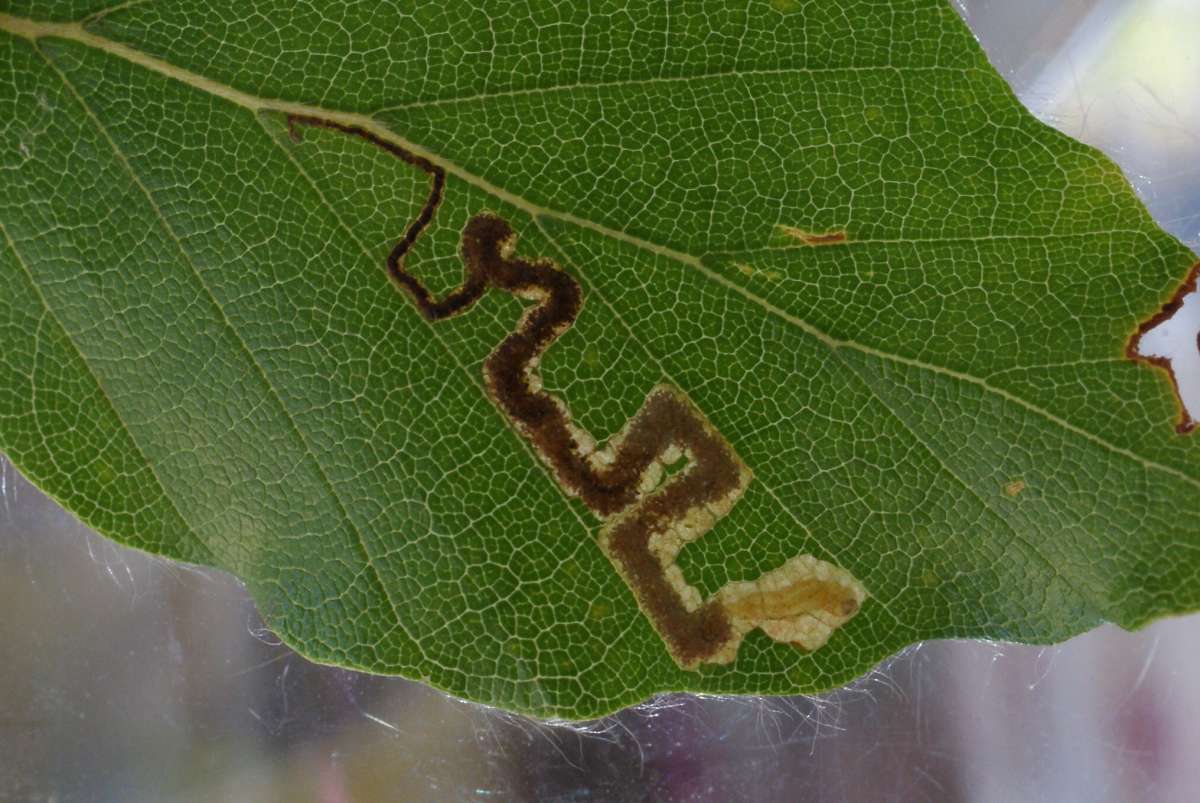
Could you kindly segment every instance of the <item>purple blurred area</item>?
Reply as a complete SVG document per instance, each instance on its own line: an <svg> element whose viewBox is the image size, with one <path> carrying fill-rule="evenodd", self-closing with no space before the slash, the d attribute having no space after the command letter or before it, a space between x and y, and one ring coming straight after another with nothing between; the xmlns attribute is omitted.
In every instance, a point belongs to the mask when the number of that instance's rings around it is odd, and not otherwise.
<svg viewBox="0 0 1200 803"><path fill-rule="evenodd" d="M1200 798L1200 616L1163 621L1135 634L1107 626L1051 649L959 641L927 643L896 657L848 688L821 698L720 699L671 695L585 727L538 723L462 702L406 680L368 676L308 663L271 639L239 583L218 572L181 567L115 546L90 532L0 461L0 801L620 801L971 800L1188 801ZM958 0L957 4L998 67L1038 117L1111 153L1164 226L1194 247L1200 243L1200 3L1195 0Z"/></svg>

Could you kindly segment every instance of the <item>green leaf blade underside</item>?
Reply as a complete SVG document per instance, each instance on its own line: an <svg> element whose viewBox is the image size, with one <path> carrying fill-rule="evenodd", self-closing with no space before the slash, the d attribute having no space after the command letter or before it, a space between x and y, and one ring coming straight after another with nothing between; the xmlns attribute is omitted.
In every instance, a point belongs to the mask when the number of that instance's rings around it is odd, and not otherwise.
<svg viewBox="0 0 1200 803"><path fill-rule="evenodd" d="M280 637L313 659L421 679L465 697L529 713L577 718L602 714L667 688L726 693L792 693L833 687L915 640L961 635L1048 643L1110 620L1128 627L1200 606L1200 456L1191 441L1174 433L1175 402L1163 375L1123 358L1128 335L1169 297L1195 257L1153 224L1116 168L1101 155L1037 123L1019 105L946 3L897 3L692 4L666 17L658 4L618 4L603 14L538 3L403 10L373 3L246 9L239 3L132 3L80 25L35 27L0 16L0 201L0 334L0 448L40 486L109 537L160 555L222 567L242 577ZM491 210L512 224L521 256L553 259L583 286L583 313L541 360L541 377L600 440L621 429L660 381L682 388L755 473L742 500L678 560L686 578L706 594L805 552L848 569L871 593L861 612L811 655L751 632L731 665L681 671L594 541L601 522L560 487L484 393L482 361L516 324L524 304L491 292L466 314L430 325L387 279L382 259L425 203L430 177L357 136L286 123L288 111L342 120L411 146L448 170L443 202L405 262L437 295L462 281L459 237L471 216ZM102 9L60 3L42 17L80 20ZM843 243L806 245L802 233L845 235Z"/></svg>

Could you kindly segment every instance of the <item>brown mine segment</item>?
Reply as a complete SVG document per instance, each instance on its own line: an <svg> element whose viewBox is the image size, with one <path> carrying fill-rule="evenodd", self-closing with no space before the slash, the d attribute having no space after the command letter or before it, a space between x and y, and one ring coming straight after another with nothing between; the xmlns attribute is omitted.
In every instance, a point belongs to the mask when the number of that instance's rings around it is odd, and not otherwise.
<svg viewBox="0 0 1200 803"><path fill-rule="evenodd" d="M652 392L614 447L610 464L598 469L588 458L572 432L567 411L556 399L530 384L530 368L579 315L583 296L576 280L547 261L532 262L504 255L514 239L512 229L499 217L481 213L470 220L463 234L462 253L468 271L464 288L474 279L522 297L533 297L540 300L485 360L484 371L490 396L524 436L529 439L569 493L575 494L602 519L632 507L607 534L607 549L645 611L683 665L694 663L717 651L733 636L730 622L720 602L712 602L691 613L666 577L661 563L648 547L652 534L665 531L691 509L724 499L739 489L739 466L725 443L712 435L694 408L669 391ZM638 505L639 485L646 470L674 445L691 454L692 465Z"/></svg>
<svg viewBox="0 0 1200 803"><path fill-rule="evenodd" d="M725 498L738 489L739 467L726 444L712 436L694 408L668 391L653 392L620 437L607 466L596 468L577 439L563 404L531 383L531 370L546 349L573 324L582 306L582 290L572 277L548 261L531 261L510 256L514 235L507 221L487 213L474 216L463 231L461 251L466 270L463 286L437 301L396 260L389 259L389 268L427 319L438 320L466 310L491 286L519 297L537 299L515 328L485 359L484 372L488 394L524 438L528 439L568 493L577 496L598 516L606 519L630 508L608 534L609 552L638 601L682 665L692 664L718 651L734 635L721 602L712 602L690 613L649 547L651 534L665 531L692 508ZM665 486L637 505L643 474L675 444L692 455L692 468L673 477Z"/></svg>
<svg viewBox="0 0 1200 803"><path fill-rule="evenodd" d="M430 192L417 217L410 225L403 236L393 247L386 261L389 274L408 291L425 317L434 320L464 309L483 293L485 286L471 286L469 282L441 302L433 302L425 287L402 270L403 259L424 229L430 224L443 195L445 183L445 170L426 159L382 138L358 126L347 125L319 117L292 114L287 117L287 131L295 142L301 139L297 126L324 128L358 138L423 171L430 177Z"/></svg>
<svg viewBox="0 0 1200 803"><path fill-rule="evenodd" d="M605 534L602 546L609 553L643 608L666 641L673 656L683 666L693 665L720 651L735 635L723 603L711 599L695 611L689 611L675 588L668 582L659 559L650 550L650 537L667 530L694 508L725 499L739 491L740 469L725 443L713 437L692 406L666 390L652 393L632 421L618 454L652 458L665 452L672 445L683 446L693 458L688 470L676 476L623 516Z"/></svg>

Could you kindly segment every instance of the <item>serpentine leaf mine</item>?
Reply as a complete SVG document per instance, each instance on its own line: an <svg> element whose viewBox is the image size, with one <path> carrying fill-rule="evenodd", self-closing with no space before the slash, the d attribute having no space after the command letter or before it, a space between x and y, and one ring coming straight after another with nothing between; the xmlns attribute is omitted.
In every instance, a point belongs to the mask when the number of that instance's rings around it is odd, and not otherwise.
<svg viewBox="0 0 1200 803"><path fill-rule="evenodd" d="M574 323L583 305L582 289L576 280L548 259L532 261L515 256L516 236L506 220L486 211L471 218L462 234L460 250L466 272L461 286L437 300L404 266L404 257L433 218L446 184L442 168L361 128L313 117L292 116L287 120L292 137L299 138L297 126L318 126L363 139L428 174L431 188L421 211L386 258L387 271L428 321L438 321L466 311L492 287L532 302L515 327L485 358L483 370L487 395L517 433L531 445L566 495L577 497L603 522L597 541L680 667L691 669L702 663L731 663L745 635L757 627L773 639L811 651L823 646L837 628L856 615L868 593L849 572L809 555L798 555L752 581L730 582L706 599L685 579L675 559L685 545L701 537L732 509L752 480L752 472L682 390L666 384L653 387L639 410L602 449L591 434L575 423L564 401L544 391L537 367L544 352ZM669 467L686 460L680 470L668 472Z"/></svg>

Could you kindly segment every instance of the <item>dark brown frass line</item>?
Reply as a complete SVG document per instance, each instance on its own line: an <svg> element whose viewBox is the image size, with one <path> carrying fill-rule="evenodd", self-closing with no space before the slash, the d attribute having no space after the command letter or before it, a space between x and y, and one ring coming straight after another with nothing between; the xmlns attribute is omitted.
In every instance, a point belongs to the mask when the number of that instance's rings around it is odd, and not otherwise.
<svg viewBox="0 0 1200 803"><path fill-rule="evenodd" d="M445 184L445 172L441 167L393 143L387 141L358 126L352 126L317 117L302 115L288 115L287 120L287 130L293 141L299 142L301 138L297 126L302 126L323 128L361 139L385 151L398 159L419 169L429 176L431 186L426 200L416 219L411 223L401 239L394 245L385 262L390 275L415 298L422 313L432 320L426 310L430 309L440 317L452 314L462 307L453 307L454 299L444 299L441 307L433 303L424 287L403 270L403 259L424 229L430 224L443 196ZM475 298L463 302L463 307L471 305Z"/></svg>
<svg viewBox="0 0 1200 803"><path fill-rule="evenodd" d="M544 391L535 369L545 351L575 322L583 303L578 281L547 259L532 261L514 256L516 236L507 222L493 213L472 216L462 233L461 250L465 273L461 286L437 300L404 266L404 258L434 216L445 187L445 173L439 166L363 129L313 117L289 116L289 133L298 140L297 126L316 126L363 139L429 175L430 193L417 217L389 253L386 264L389 275L407 293L423 317L432 323L466 311L492 287L532 302L516 326L484 360L486 394L520 435L529 442L566 493L577 497L604 522L598 542L681 667L694 669L700 662L731 662L745 633L758 626L773 638L812 650L822 646L835 629L856 614L867 592L846 570L801 554L755 581L729 583L706 600L684 580L675 560L682 547L705 533L732 508L752 479L751 473L728 443L680 389L657 385L625 427L600 450L592 436L574 423L564 402ZM663 480L667 466L685 458L687 466Z"/></svg>

